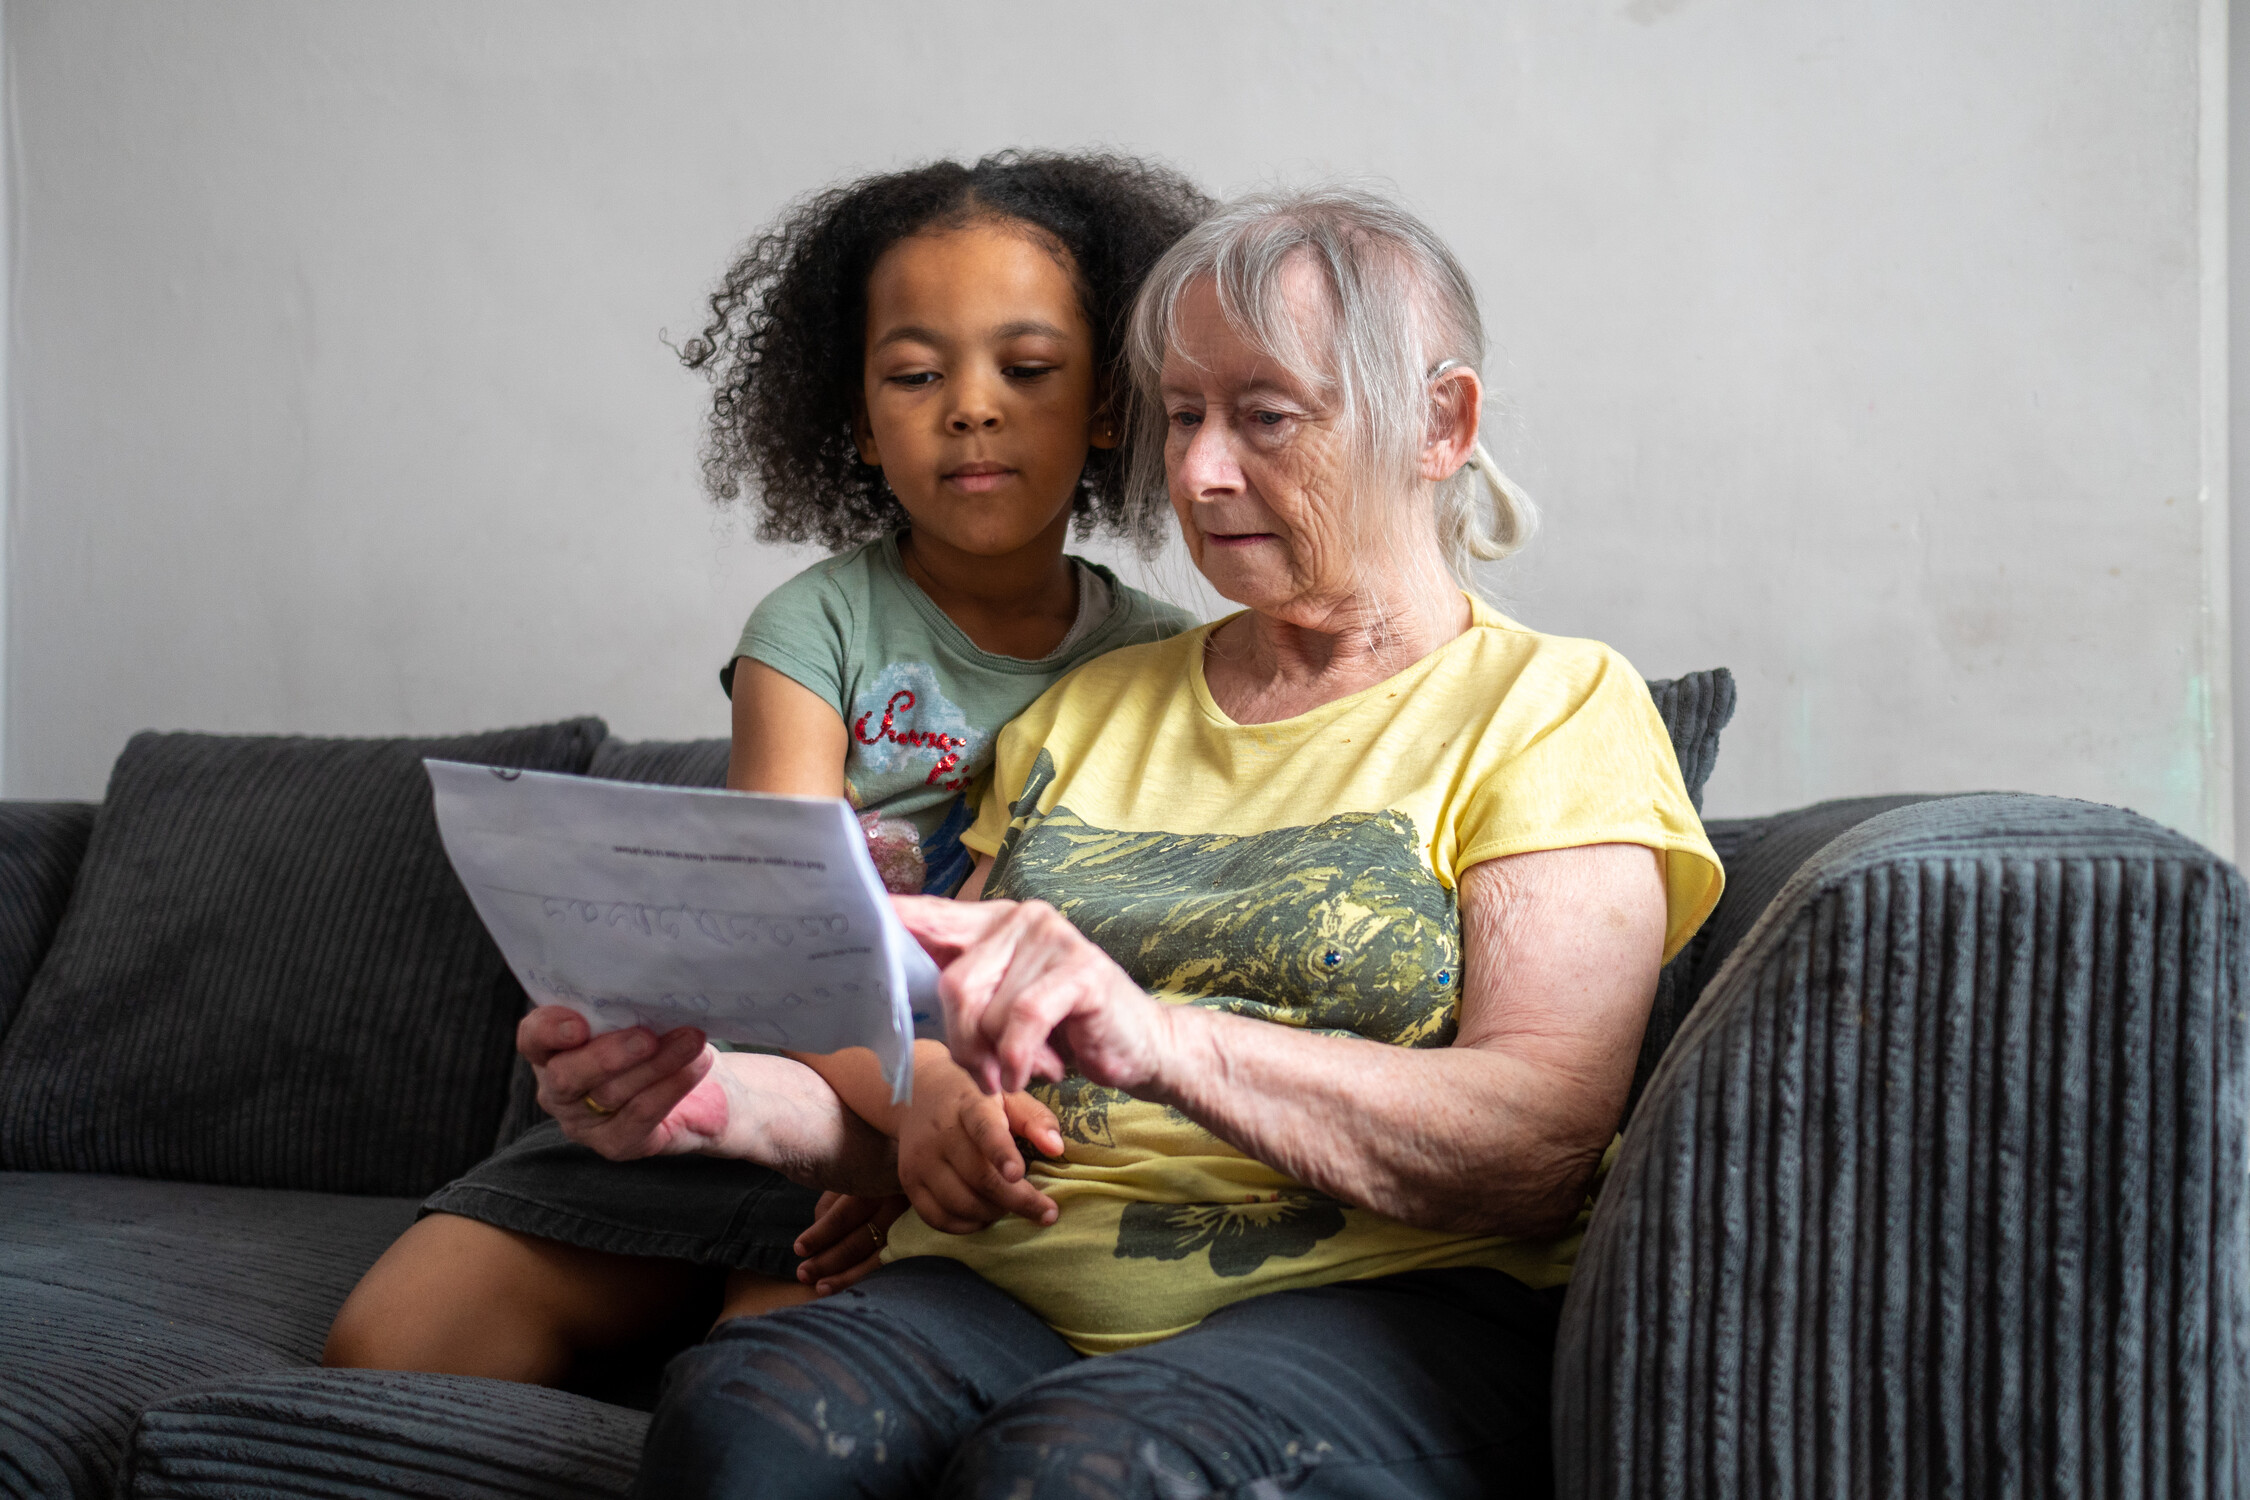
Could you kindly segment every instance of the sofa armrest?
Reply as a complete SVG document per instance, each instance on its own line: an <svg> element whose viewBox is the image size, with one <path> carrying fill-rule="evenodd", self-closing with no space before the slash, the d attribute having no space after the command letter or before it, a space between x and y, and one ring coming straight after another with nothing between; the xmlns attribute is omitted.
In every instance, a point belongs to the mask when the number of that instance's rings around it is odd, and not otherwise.
<svg viewBox="0 0 2250 1500"><path fill-rule="evenodd" d="M78 802L0 801L0 1036L5 1034L55 932L75 881L94 821L95 805Z"/></svg>
<svg viewBox="0 0 2250 1500"><path fill-rule="evenodd" d="M1580 1496L1986 1493L2233 1495L2243 1486L2250 1428L2250 1197L2246 1197L2246 885L2236 869L2189 841L2122 810L2031 796L1976 796L1921 803L1861 822L1804 863L1720 969L1654 1074L1600 1198L1565 1306L1554 1387L1559 1494Z"/></svg>

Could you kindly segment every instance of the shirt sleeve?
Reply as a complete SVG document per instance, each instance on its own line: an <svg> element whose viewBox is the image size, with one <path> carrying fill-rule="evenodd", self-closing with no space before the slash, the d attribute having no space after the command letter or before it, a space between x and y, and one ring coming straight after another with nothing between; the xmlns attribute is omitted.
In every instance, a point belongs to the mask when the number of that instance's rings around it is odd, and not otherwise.
<svg viewBox="0 0 2250 1500"><path fill-rule="evenodd" d="M745 625L733 658L748 657L778 671L830 703L841 717L847 715L845 669L854 624L843 592L828 575L825 566L816 566L778 586L756 606Z"/></svg>
<svg viewBox="0 0 2250 1500"><path fill-rule="evenodd" d="M1515 854L1604 843L1635 843L1653 849L1664 858L1668 908L1666 962L1678 952L1713 909L1723 886L1723 871L1688 797L1668 734L1641 677L1614 651L1587 643L1587 649L1534 665L1512 683L1456 817L1455 877L1474 864Z"/></svg>

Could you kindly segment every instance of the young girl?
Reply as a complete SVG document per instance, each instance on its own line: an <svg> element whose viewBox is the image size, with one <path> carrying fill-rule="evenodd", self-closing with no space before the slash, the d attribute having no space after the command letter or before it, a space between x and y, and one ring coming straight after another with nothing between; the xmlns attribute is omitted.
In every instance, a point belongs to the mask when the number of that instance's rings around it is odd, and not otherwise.
<svg viewBox="0 0 2250 1500"><path fill-rule="evenodd" d="M1147 541L1159 519L1126 489L1120 325L1143 275L1209 203L1177 174L1123 157L1004 153L965 167L950 161L866 179L807 199L746 251L712 299L712 322L682 356L716 383L703 468L715 499L755 492L765 540L824 543L838 552L775 590L754 612L721 679L733 698L730 788L852 798L893 888L951 891L969 867L959 842L999 729L1074 665L1108 650L1177 633L1193 620L1061 550L1073 523ZM338 1315L325 1356L328 1364L433 1370L553 1384L577 1358L707 1317L724 1281L723 1318L807 1299L791 1247L812 1220L814 1194L750 1164L683 1155L612 1163L547 1122L426 1202L423 1216L369 1272ZM1055 1207L1026 1183L1014 1136L1059 1153L1053 1116L1021 1096L990 1100L931 1042L917 1046L913 1103L894 1109L870 1053L803 1058L860 1117L897 1140L900 1185L931 1224L967 1232L1011 1211L1044 1223ZM677 1032L661 1050L701 1048L698 1033ZM606 1111L589 1099L580 1127L600 1127Z"/></svg>

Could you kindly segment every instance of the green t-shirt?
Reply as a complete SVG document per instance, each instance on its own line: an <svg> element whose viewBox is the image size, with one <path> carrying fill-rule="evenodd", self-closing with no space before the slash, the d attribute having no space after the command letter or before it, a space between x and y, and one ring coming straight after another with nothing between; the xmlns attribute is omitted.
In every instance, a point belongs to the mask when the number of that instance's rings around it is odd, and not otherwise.
<svg viewBox="0 0 2250 1500"><path fill-rule="evenodd" d="M1105 568L1076 559L1081 606L1078 622L1054 653L1034 661L982 651L905 573L895 535L886 535L816 564L773 590L752 612L734 654L772 667L834 705L847 727L846 783L861 810L911 821L926 840L944 824L958 797L989 769L999 730L1070 669L1110 650L1168 638L1199 623L1185 611L1126 586ZM731 688L731 662L721 678Z"/></svg>

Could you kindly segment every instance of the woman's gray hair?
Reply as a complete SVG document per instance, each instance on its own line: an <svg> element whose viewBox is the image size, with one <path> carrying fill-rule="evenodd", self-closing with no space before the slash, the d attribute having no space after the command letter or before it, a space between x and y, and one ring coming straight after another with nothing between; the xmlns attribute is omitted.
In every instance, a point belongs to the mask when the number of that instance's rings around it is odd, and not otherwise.
<svg viewBox="0 0 2250 1500"><path fill-rule="evenodd" d="M1134 381L1134 494L1162 494L1166 417L1159 389L1163 363L1177 340L1177 305L1191 287L1209 280L1230 325L1292 377L1336 402L1359 494L1380 497L1413 485L1432 422L1432 380L1446 368L1480 368L1485 340L1474 291L1460 262L1421 219L1378 195L1344 186L1231 199L1171 247L1151 271L1132 309L1126 340ZM1448 562L1461 585L1474 590L1473 562L1506 557L1528 542L1538 517L1530 498L1504 476L1479 443L1471 460L1436 488L1435 523ZM1283 296L1284 273L1301 256L1320 271L1330 298L1330 327L1309 338Z"/></svg>

